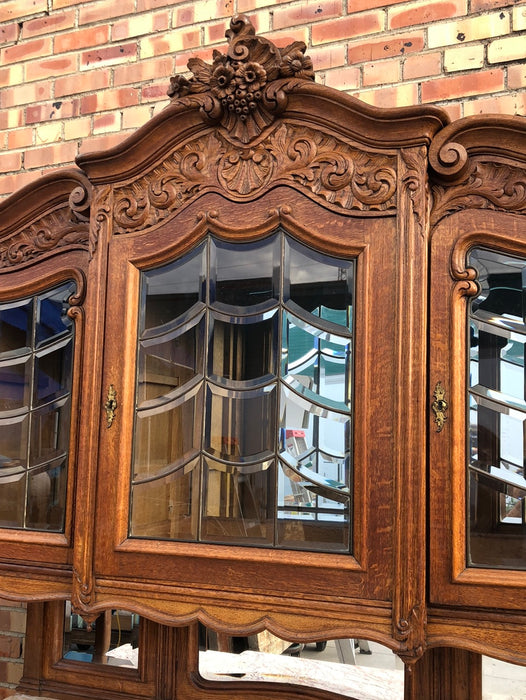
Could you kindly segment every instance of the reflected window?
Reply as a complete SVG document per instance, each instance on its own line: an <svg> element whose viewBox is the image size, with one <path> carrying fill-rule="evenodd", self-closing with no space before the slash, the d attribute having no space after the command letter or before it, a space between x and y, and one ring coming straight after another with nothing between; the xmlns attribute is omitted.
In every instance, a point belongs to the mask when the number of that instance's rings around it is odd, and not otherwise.
<svg viewBox="0 0 526 700"><path fill-rule="evenodd" d="M64 530L67 468L69 446L74 330L74 325L68 315L68 300L76 291L75 283L70 282L32 297L0 304L0 527L60 532Z"/></svg>
<svg viewBox="0 0 526 700"><path fill-rule="evenodd" d="M491 567L526 569L526 515L524 499L526 495L525 458L526 389L524 368L526 333L526 261L493 251L474 249L469 256L469 265L477 270L480 293L470 304L469 371L469 546L468 557L470 565Z"/></svg>
<svg viewBox="0 0 526 700"><path fill-rule="evenodd" d="M129 536L340 552L351 552L352 315L354 262L319 254L279 231L262 241L240 245L219 241L211 236L190 254L167 265L142 273L133 469Z"/></svg>

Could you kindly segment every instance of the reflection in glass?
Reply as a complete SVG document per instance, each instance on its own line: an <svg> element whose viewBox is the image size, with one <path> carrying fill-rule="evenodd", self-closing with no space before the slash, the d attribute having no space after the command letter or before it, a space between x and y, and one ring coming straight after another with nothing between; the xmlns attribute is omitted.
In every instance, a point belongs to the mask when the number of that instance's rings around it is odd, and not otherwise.
<svg viewBox="0 0 526 700"><path fill-rule="evenodd" d="M279 231L264 240L246 244L219 241L210 235L196 251L168 265L142 273L141 297L145 311L139 320L137 398L130 524L130 536L348 552L351 548L351 423L353 262L318 254ZM169 503L174 481L181 485L180 493L186 500L185 521ZM183 471L192 460L192 477ZM205 398L196 400L198 388ZM292 444L290 435L301 436Z"/></svg>
<svg viewBox="0 0 526 700"><path fill-rule="evenodd" d="M524 503L526 492L524 440L526 413L524 362L526 301L526 261L492 251L474 248L469 257L469 264L477 270L480 293L470 304L469 413L469 534L468 557L470 565L500 568L526 569L526 523Z"/></svg>
<svg viewBox="0 0 526 700"><path fill-rule="evenodd" d="M197 535L199 508L199 461L195 459L178 467L168 474L151 480L135 484L133 490L133 517L131 536L138 537L147 537L159 539L195 539Z"/></svg>
<svg viewBox="0 0 526 700"><path fill-rule="evenodd" d="M60 532L65 528L66 480L69 445L74 327L68 315L69 300L76 290L74 282L69 282L30 298L0 304L0 527L6 527Z"/></svg>
<svg viewBox="0 0 526 700"><path fill-rule="evenodd" d="M202 534L202 541L219 542L235 542L239 544L272 544L273 536L273 521L274 513L272 484L275 480L275 460L250 465L236 466L226 464L206 458L205 463L203 492L204 496Z"/></svg>

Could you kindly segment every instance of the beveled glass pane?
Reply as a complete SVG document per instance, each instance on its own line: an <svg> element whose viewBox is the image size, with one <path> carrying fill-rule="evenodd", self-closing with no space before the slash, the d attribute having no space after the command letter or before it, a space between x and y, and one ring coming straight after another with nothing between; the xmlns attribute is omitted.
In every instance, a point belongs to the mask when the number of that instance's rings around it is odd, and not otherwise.
<svg viewBox="0 0 526 700"><path fill-rule="evenodd" d="M145 411L137 412L134 463L134 480L138 481L158 476L167 471L171 471L175 465L197 454L201 446L202 411L203 392L202 387L198 385L189 393L170 403Z"/></svg>
<svg viewBox="0 0 526 700"><path fill-rule="evenodd" d="M25 527L40 530L60 531L64 530L66 491L67 467L67 460L61 459L45 466L30 470L28 474L28 493L26 521Z"/></svg>
<svg viewBox="0 0 526 700"><path fill-rule="evenodd" d="M234 319L230 322L217 318L211 318L211 347L209 355L210 368L209 373L219 378L235 381L246 381L277 374L276 359L277 325L278 315L277 311L272 311L269 318L262 320L245 317Z"/></svg>
<svg viewBox="0 0 526 700"><path fill-rule="evenodd" d="M307 311L320 315L320 308L339 310L349 313L352 302L353 278L353 262L322 255L306 248L290 239L286 239L286 260L288 260L288 268L284 286L284 301L291 300Z"/></svg>
<svg viewBox="0 0 526 700"><path fill-rule="evenodd" d="M235 391L208 385L207 403L209 407L209 417L205 429L206 438L205 447L206 451L228 461L236 462L248 459L252 461L269 457L274 452L276 429L276 410L277 394L275 384L249 391Z"/></svg>
<svg viewBox="0 0 526 700"><path fill-rule="evenodd" d="M226 464L206 458L205 463L203 492L205 500L203 512L202 539L206 541L232 542L241 544L252 541L261 545L273 544L274 505L273 500L273 485L275 481L275 461L271 460L249 465L236 465Z"/></svg>
<svg viewBox="0 0 526 700"><path fill-rule="evenodd" d="M477 269L480 294L470 303L469 366L469 480L468 563L473 566L526 569L526 522L523 501L526 494L525 463L525 441L526 405L524 363L524 348L526 340L525 308L526 261L493 251L474 248L468 262Z"/></svg>
<svg viewBox="0 0 526 700"><path fill-rule="evenodd" d="M11 355L17 351L27 351L31 347L31 343L33 310L33 301L30 299L19 301L0 304L0 354L6 353Z"/></svg>
<svg viewBox="0 0 526 700"><path fill-rule="evenodd" d="M132 489L132 510L130 532L131 536L164 539L176 539L193 540L197 538L199 511L199 459L194 459L162 477L134 485Z"/></svg>
<svg viewBox="0 0 526 700"><path fill-rule="evenodd" d="M71 330L72 323L71 319L67 316L68 307L68 300L75 290L75 285L71 282L53 291L37 296L36 324L35 333L35 346L38 347L44 343L55 340L62 335Z"/></svg>
<svg viewBox="0 0 526 700"><path fill-rule="evenodd" d="M70 399L63 399L33 412L31 418L30 465L37 465L65 455L68 450L70 415Z"/></svg>
<svg viewBox="0 0 526 700"><path fill-rule="evenodd" d="M24 413L10 418L4 418L0 419L0 467L10 467L27 464L27 457L29 418L28 414Z"/></svg>
<svg viewBox="0 0 526 700"><path fill-rule="evenodd" d="M203 301L205 296L204 282L205 274L205 258L206 246L202 245L187 256L168 265L142 273L144 282L144 319L141 325L142 330L150 329L165 325L189 310L195 304L199 301Z"/></svg>
<svg viewBox="0 0 526 700"><path fill-rule="evenodd" d="M29 389L31 378L31 364L28 359L16 358L23 361L10 361L0 362L0 412L14 410L29 406Z"/></svg>
<svg viewBox="0 0 526 700"><path fill-rule="evenodd" d="M34 386L35 392L34 405L40 405L58 399L71 390L72 360L73 340L70 338L54 348L36 356L35 361L35 371Z"/></svg>
<svg viewBox="0 0 526 700"><path fill-rule="evenodd" d="M4 469L0 466L0 527L19 528L24 527L24 522L26 498L26 474L25 470L12 470L10 475L2 475Z"/></svg>
<svg viewBox="0 0 526 700"><path fill-rule="evenodd" d="M215 301L232 306L245 307L253 306L274 298L278 298L279 292L280 237L274 236L268 239L254 243L235 245L212 240L211 263L212 267L211 284L211 302Z"/></svg>
<svg viewBox="0 0 526 700"><path fill-rule="evenodd" d="M139 350L138 402L139 408L143 402L152 400L175 393L187 383L203 372L204 327L204 318L200 316L190 323L167 334L141 343Z"/></svg>
<svg viewBox="0 0 526 700"><path fill-rule="evenodd" d="M330 479L325 484L318 474L314 478L306 479L304 473L291 467L288 463L282 462L278 482L278 508L277 545L301 549L317 549L321 551L350 551L349 505L350 497L348 493L338 493Z"/></svg>

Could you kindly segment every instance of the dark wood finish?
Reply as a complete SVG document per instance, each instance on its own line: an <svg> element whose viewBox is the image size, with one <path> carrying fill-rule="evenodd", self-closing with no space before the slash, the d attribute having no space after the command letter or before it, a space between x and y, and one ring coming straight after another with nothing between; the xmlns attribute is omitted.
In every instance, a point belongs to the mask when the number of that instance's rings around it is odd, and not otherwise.
<svg viewBox="0 0 526 700"><path fill-rule="evenodd" d="M466 425L466 307L477 290L473 271L466 268L466 253L475 245L526 256L526 160L524 119L509 117L473 117L449 124L446 113L431 106L382 111L312 82L312 66L298 43L279 50L256 35L245 17L231 24L227 54L209 65L196 58L190 65L194 78L172 78L171 105L114 150L80 157L78 169L50 175L0 204L0 300L12 300L73 276L80 290L74 306L77 340L67 525L63 535L1 530L0 594L29 602L36 633L28 637L31 650L47 642L27 668L22 687L69 699L79 671L96 698L150 698L249 697L246 685L211 686L197 675L197 620L226 636L251 634L266 627L285 638L308 642L338 636L379 640L416 667L408 680L407 697L443 697L440 684L462 698L462 668L477 688L479 653L526 664L526 572L466 567ZM347 555L133 539L128 537L129 493L133 422L139 272L187 253L210 232L224 242L258 241L280 227L314 250L356 261L353 431L353 554ZM113 675L102 665L89 674L62 660L59 609L66 598L91 622L110 608L125 608L147 617L141 634L148 648L138 671ZM443 386L448 407L444 427L439 433L431 407L437 382ZM267 687L250 690L250 698L297 696L297 691ZM112 428L106 426L104 407L111 385L118 394ZM242 74L247 61L258 63L251 78L259 84L250 95ZM229 107L235 85L241 91L239 113ZM302 697L329 697L317 691L304 691Z"/></svg>

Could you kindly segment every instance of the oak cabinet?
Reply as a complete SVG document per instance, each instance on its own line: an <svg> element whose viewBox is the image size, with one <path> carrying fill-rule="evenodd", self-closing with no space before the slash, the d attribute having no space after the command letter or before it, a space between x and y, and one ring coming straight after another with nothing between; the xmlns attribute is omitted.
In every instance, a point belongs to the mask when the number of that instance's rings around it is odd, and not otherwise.
<svg viewBox="0 0 526 700"><path fill-rule="evenodd" d="M47 177L4 202L0 243L0 525L0 594L28 601L56 601L32 613L48 631L58 621L57 601L67 600L89 621L109 609L124 608L145 617L154 647L169 628L201 623L228 635L247 635L265 628L289 640L361 637L386 644L416 669L433 647L454 647L525 663L524 432L525 127L518 118L472 118L449 125L446 114L433 106L381 111L312 82L312 66L298 43L281 50L256 35L247 18L232 20L227 54L215 54L213 65L191 60L192 79L172 78L170 106L114 150L80 157L77 169ZM174 633L170 648L186 655L181 668L195 670L195 629ZM212 697L212 690L180 676L181 697ZM155 683L145 670L142 694L147 697ZM412 680L405 695L417 698L419 682Z"/></svg>

